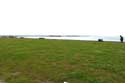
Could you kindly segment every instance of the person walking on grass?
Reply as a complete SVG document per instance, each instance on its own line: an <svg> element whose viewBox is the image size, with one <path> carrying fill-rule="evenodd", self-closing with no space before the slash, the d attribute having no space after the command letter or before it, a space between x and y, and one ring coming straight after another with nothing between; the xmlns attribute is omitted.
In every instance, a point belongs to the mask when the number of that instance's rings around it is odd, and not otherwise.
<svg viewBox="0 0 125 83"><path fill-rule="evenodd" d="M122 44L124 39L123 37L124 36L120 35L120 40Z"/></svg>

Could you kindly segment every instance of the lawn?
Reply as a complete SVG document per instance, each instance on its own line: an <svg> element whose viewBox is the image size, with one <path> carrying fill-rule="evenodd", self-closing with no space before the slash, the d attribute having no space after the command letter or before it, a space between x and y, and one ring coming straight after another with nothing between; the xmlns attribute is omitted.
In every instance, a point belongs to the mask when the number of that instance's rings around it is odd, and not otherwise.
<svg viewBox="0 0 125 83"><path fill-rule="evenodd" d="M0 81L5 81L5 83L62 83L65 81L69 83L125 83L125 43L113 42L105 42L87 41L67 40L57 40L37 39L0 39Z"/></svg>

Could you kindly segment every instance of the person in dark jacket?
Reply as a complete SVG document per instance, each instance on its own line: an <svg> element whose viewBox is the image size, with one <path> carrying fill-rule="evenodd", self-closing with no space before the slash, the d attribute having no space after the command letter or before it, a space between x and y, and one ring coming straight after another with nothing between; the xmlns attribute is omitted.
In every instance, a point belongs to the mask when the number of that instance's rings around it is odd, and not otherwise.
<svg viewBox="0 0 125 83"><path fill-rule="evenodd" d="M123 37L124 36L120 35L120 40L122 44L124 39Z"/></svg>

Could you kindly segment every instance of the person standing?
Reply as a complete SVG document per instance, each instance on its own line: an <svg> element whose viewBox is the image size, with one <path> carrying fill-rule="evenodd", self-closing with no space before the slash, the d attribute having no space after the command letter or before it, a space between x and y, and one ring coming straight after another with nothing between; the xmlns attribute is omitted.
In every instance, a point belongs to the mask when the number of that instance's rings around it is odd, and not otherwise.
<svg viewBox="0 0 125 83"><path fill-rule="evenodd" d="M122 44L124 39L123 37L124 36L120 35L120 40Z"/></svg>

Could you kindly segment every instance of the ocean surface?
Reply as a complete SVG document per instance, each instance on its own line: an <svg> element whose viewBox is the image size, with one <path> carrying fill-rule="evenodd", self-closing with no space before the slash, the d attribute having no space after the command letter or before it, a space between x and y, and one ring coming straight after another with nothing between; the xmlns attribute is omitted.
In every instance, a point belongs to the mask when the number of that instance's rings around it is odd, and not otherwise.
<svg viewBox="0 0 125 83"><path fill-rule="evenodd" d="M40 38L50 39L54 39L67 40L83 40L96 41L99 39L103 39L103 41L116 41L116 42L120 41L120 37L118 36L96 36L84 35L74 36L76 35L71 36L73 35L68 36L70 35L66 36L56 37L52 37L45 35L17 35L17 37L31 38L37 39Z"/></svg>

